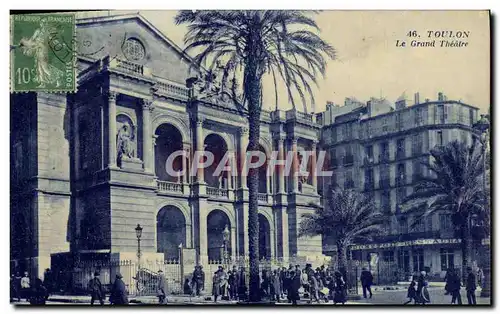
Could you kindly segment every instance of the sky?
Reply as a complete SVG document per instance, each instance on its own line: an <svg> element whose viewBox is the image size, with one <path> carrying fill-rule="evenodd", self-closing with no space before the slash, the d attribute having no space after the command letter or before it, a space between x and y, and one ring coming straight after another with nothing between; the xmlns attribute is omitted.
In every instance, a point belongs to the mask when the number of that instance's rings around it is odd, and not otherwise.
<svg viewBox="0 0 500 314"><path fill-rule="evenodd" d="M372 97L383 97L393 102L404 93L411 105L415 92L419 92L421 101L426 98L437 99L437 92L443 92L449 99L458 100L480 108L481 112L487 112L490 104L490 36L489 15L488 11L323 11L314 17L321 29L320 36L337 50L337 58L328 62L325 78L318 78L319 86L315 92L316 103L314 108L309 106L308 111L323 112L328 101L343 105L345 97L353 97L365 102ZM177 11L140 11L141 14L180 47L184 47L183 38L187 28L185 25L178 26L172 21ZM428 38L428 31L442 31L467 32L468 38L461 40L468 42L467 47L439 47L441 38ZM264 80L264 106L270 109L274 108L274 91L271 80ZM436 39L436 47L408 47L413 39L428 40ZM292 107L286 101L284 89L280 89L280 108ZM396 40L407 41L407 47L396 47ZM420 38L406 36L412 31L416 31Z"/></svg>

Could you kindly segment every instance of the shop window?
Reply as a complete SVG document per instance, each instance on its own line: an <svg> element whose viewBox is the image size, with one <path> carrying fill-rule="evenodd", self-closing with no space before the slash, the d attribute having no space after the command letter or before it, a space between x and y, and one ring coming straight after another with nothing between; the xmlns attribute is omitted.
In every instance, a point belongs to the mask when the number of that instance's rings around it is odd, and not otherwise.
<svg viewBox="0 0 500 314"><path fill-rule="evenodd" d="M410 271L410 262L409 251L407 250L400 250L398 256L398 268L402 270L406 273Z"/></svg>
<svg viewBox="0 0 500 314"><path fill-rule="evenodd" d="M382 253L382 257L384 262L394 262L394 251L383 251Z"/></svg>
<svg viewBox="0 0 500 314"><path fill-rule="evenodd" d="M413 271L416 272L424 271L424 256L423 249L418 249L413 251Z"/></svg>
<svg viewBox="0 0 500 314"><path fill-rule="evenodd" d="M450 268L453 268L454 266L454 250L450 249L442 249L440 250L441 266L441 271L445 271Z"/></svg>

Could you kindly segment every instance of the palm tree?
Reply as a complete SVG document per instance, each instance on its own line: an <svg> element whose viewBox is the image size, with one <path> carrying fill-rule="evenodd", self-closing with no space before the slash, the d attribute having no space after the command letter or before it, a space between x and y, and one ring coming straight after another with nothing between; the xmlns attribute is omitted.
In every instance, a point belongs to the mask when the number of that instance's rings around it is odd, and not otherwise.
<svg viewBox="0 0 500 314"><path fill-rule="evenodd" d="M314 31L319 31L319 27L314 20L300 11L180 11L175 19L177 24L188 24L188 31L185 37L186 51L199 50L194 59L195 65L206 66L210 73L216 66L222 73L221 90L228 95L248 118L249 126L249 138L247 151L258 151L263 90L263 77L267 74L273 78L276 106L278 102L277 78L281 78L286 88L289 102L295 107L295 97L299 95L305 109L307 107L306 95L310 95L310 103L315 104L311 83L317 84L316 79L319 74L324 75L326 67L325 57L335 58L334 48L321 39ZM250 169L248 175L249 201L248 233L249 241L250 276L250 301L260 301L258 235L258 169ZM243 85L238 83L239 77L243 77Z"/></svg>
<svg viewBox="0 0 500 314"><path fill-rule="evenodd" d="M332 237L335 241L337 246L338 262L338 268L347 281L347 247L356 242L369 240L381 231L384 216L378 211L372 201L359 192L351 189L329 188L326 203L324 207L317 207L314 213L303 214L303 218L300 224L299 235L304 236L311 236L320 235Z"/></svg>
<svg viewBox="0 0 500 314"><path fill-rule="evenodd" d="M474 216L482 220L488 215L484 209L485 194L482 188L482 179L483 169L482 154L479 148L475 145L468 147L462 142L454 141L445 146L439 146L430 151L433 161L422 163L429 171L429 175L421 177L414 189L413 193L406 198L404 205L408 212L417 212L417 221L439 211L444 211L452 213L452 221L457 235L461 238L462 260L462 273L465 277L467 265L471 262L472 241L471 230L471 220Z"/></svg>

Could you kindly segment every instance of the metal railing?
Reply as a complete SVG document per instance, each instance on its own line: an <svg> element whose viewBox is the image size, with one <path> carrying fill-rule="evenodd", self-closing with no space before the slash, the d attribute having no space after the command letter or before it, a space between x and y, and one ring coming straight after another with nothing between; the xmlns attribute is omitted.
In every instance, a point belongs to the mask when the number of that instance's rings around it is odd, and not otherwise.
<svg viewBox="0 0 500 314"><path fill-rule="evenodd" d="M157 180L157 184L158 190L162 192L166 192L183 193L183 185L179 183L164 181Z"/></svg>

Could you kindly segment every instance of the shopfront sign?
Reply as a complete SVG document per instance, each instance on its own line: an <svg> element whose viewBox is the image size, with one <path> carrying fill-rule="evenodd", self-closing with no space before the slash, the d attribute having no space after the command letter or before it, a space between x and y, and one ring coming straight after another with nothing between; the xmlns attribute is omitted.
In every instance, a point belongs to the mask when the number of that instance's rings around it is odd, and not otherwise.
<svg viewBox="0 0 500 314"><path fill-rule="evenodd" d="M461 243L461 239L416 239L418 240L404 241L398 242L380 243L361 245L354 245L349 248L352 250L380 249L407 246L429 245L442 244L457 244Z"/></svg>

